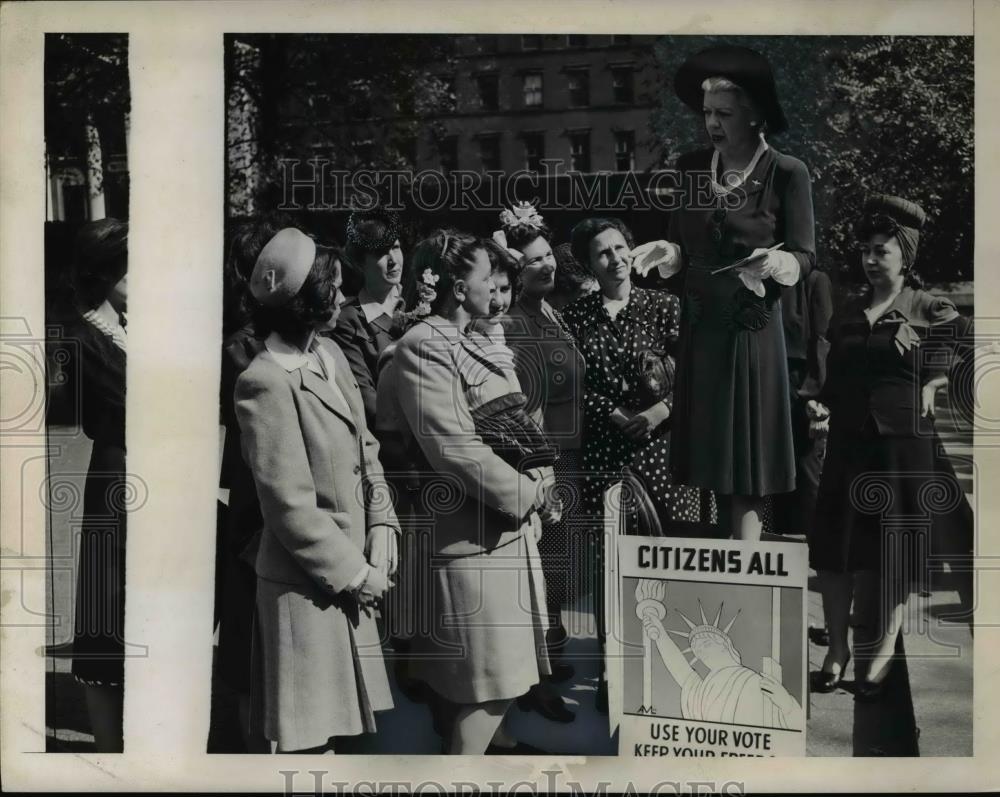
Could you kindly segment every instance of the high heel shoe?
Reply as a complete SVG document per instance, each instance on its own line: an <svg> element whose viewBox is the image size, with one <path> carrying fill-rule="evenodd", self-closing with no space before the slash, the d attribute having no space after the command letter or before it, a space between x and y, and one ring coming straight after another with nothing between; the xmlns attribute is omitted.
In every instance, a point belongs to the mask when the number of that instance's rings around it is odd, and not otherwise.
<svg viewBox="0 0 1000 797"><path fill-rule="evenodd" d="M517 699L518 707L523 711L534 711L547 719L561 723L569 723L575 720L576 714L568 708L564 699L560 696L546 699L541 696L537 689L533 688Z"/></svg>
<svg viewBox="0 0 1000 797"><path fill-rule="evenodd" d="M838 673L831 673L821 669L821 670L810 673L810 688L812 692L821 693L832 693L839 687L846 673L848 665L851 659L851 655L849 652Z"/></svg>

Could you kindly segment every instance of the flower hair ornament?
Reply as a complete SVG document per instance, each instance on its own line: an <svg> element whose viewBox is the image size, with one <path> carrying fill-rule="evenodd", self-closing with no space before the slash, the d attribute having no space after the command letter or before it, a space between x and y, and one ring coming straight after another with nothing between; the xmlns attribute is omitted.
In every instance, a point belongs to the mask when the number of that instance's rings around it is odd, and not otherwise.
<svg viewBox="0 0 1000 797"><path fill-rule="evenodd" d="M522 201L510 209L504 209L500 214L500 221L503 229L511 229L524 226L539 229L543 228L545 222L533 204Z"/></svg>

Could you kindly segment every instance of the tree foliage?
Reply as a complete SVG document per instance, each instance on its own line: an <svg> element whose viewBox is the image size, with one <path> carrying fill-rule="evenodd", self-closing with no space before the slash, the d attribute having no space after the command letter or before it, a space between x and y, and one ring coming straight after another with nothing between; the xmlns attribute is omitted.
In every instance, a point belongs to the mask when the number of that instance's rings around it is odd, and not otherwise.
<svg viewBox="0 0 1000 797"><path fill-rule="evenodd" d="M273 204L282 177L280 162L286 159L326 158L340 169L409 169L415 166L414 146L418 135L434 132L427 120L451 106L455 99L447 77L454 37L435 35L382 34L318 35L245 35L226 37L229 194L251 192L250 203L264 207ZM240 165L256 170L256 178L249 186ZM428 72L428 65L436 64L436 72Z"/></svg>
<svg viewBox="0 0 1000 797"><path fill-rule="evenodd" d="M973 277L973 233L974 97L973 46L971 37L748 37L665 37L655 48L662 75L661 104L652 118L667 162L686 150L706 145L700 119L676 99L671 82L678 66L691 54L715 42L737 42L766 54L774 69L779 95L791 129L773 142L777 148L806 161L813 179L820 264L848 279L860 279L853 229L866 194L880 192L904 196L920 203L929 214L917 266L924 278L937 282L965 281Z"/></svg>

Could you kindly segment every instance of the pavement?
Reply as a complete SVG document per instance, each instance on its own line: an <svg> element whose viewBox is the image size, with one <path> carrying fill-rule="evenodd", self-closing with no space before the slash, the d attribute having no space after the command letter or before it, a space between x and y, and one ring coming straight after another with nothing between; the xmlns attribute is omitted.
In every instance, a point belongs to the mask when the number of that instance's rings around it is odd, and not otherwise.
<svg viewBox="0 0 1000 797"><path fill-rule="evenodd" d="M866 704L853 700L853 679L846 679L835 693L811 695L807 733L807 756L971 756L973 752L972 725L973 676L972 637L967 624L948 619L957 612L957 594L944 582L932 584L930 594L912 597L886 697L880 704ZM608 733L608 718L596 711L594 703L599 663L592 609L586 596L565 610L564 619L571 635L566 660L575 666L576 676L559 687L577 716L571 724L558 724L514 707L509 714L509 730L521 741L551 752L582 755L615 755L617 743ZM46 657L48 750L84 752L94 749L81 689L68 672L74 599L70 523L62 515L53 515L50 530L55 567L48 592L49 611L55 622L49 632L50 654ZM441 741L433 729L427 706L409 701L392 682L396 708L379 715L379 733L344 741L341 753L440 753ZM213 678L212 718L208 752L243 752L233 696L218 677ZM970 500L974 500L971 431L963 431L945 407L939 421L943 442ZM51 460L51 471L82 482L89 456L89 442L84 438L61 440L59 454ZM823 626L822 609L814 578L810 580L808 611L810 626ZM809 642L809 670L820 669L826 649Z"/></svg>

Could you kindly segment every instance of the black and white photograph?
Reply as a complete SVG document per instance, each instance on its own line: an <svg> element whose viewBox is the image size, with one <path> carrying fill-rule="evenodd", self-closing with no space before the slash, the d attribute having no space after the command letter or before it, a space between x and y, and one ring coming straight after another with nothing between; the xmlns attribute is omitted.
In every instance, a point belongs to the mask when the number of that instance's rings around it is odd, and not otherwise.
<svg viewBox="0 0 1000 797"><path fill-rule="evenodd" d="M46 749L51 752L121 752L125 650L141 656L141 649L127 646L124 637L126 515L138 485L126 479L125 434L129 185L127 144L130 104L127 34L52 34L45 37L45 267L47 391L46 395L47 473L42 495L48 528L46 684Z"/></svg>
<svg viewBox="0 0 1000 797"><path fill-rule="evenodd" d="M809 756L971 755L973 479L968 391L973 343L973 67L971 37L579 35L233 34L226 37L226 240L220 421L222 432L211 752L617 754L608 718L604 496L614 483L629 485L631 532L652 536L798 542L809 551Z"/></svg>
<svg viewBox="0 0 1000 797"><path fill-rule="evenodd" d="M1000 619L996 539L1000 348L997 154L991 138L1000 104L1000 0L802 0L550 1L353 0L82 2L0 0L0 761L6 788L25 791L500 792L980 791L996 786L989 755L1000 739L993 662Z"/></svg>

